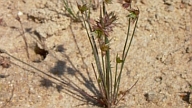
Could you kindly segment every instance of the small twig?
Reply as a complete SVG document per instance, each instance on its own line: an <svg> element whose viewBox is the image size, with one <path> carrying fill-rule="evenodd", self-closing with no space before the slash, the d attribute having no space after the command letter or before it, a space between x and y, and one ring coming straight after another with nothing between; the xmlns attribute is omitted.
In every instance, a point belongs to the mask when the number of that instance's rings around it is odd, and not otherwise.
<svg viewBox="0 0 192 108"><path fill-rule="evenodd" d="M122 100L123 97L136 85L139 79L127 90L126 90L120 98L119 100L117 100L116 106L120 101L121 100Z"/></svg>
<svg viewBox="0 0 192 108"><path fill-rule="evenodd" d="M26 38L25 31L20 18L19 15L17 15L16 20L18 20L20 24L22 31L23 36L22 34L22 36L25 43L25 47L28 59L29 59L29 57L28 44Z"/></svg>

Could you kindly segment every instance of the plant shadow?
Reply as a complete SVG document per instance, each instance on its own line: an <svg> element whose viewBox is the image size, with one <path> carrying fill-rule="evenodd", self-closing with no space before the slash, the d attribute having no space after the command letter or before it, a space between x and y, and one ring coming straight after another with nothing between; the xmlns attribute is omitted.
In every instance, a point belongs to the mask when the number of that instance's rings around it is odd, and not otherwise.
<svg viewBox="0 0 192 108"><path fill-rule="evenodd" d="M57 46L56 50L60 52L63 56L63 57L67 59L66 61L59 60L55 63L54 67L53 67L49 70L51 74L52 74L60 78L60 79L71 89L67 91L73 94L72 95L74 94L85 101L89 102L94 105L98 105L97 101L98 100L94 97L93 96L97 96L101 95L100 94L91 77L84 60L82 59L81 60L81 64L82 62L85 67L86 65L85 71L87 72L83 72L84 74L76 68L74 63L72 63L76 61L72 61L68 55L66 54L65 53L65 49L62 45L58 45L60 46ZM82 89L82 88L69 78L64 75L69 75L75 77L75 79L83 85L86 90ZM82 54L75 38L75 36L73 32L72 35L73 33L73 37L77 50L78 48L78 53L79 53L81 57L79 58L84 58L82 56ZM57 85L56 88L58 92L63 91L61 90L65 88L61 85ZM42 79L42 83L41 86L45 86L47 85L43 83L47 81L44 79ZM92 95L94 95L92 96L91 95L87 93L89 91ZM49 88L49 84L48 86L45 88ZM72 33L73 31L71 29ZM69 64L70 66L70 67L68 66ZM55 58L57 58L56 56Z"/></svg>
<svg viewBox="0 0 192 108"><path fill-rule="evenodd" d="M66 61L59 60L55 63L54 67L53 67L49 70L51 74L52 74L58 77L64 82L65 82L65 85L71 89L67 91L73 94L72 95L74 94L79 98L92 104L95 105L99 106L98 101L96 97L98 97L100 96L100 92L99 91L95 85L93 80L90 75L90 70L89 72L88 67L85 62L83 58L83 55L77 43L76 37L73 31L71 25L70 28L73 38L74 44L75 42L75 47L77 48L78 54L80 54L81 61L82 65L86 66L85 71L86 72L82 72L78 70L74 63L76 63L76 61L72 61L68 55L66 54L65 53L65 47L64 49L63 45L58 45L56 49L56 51L60 52L65 59L66 57ZM57 91L60 91L65 88L61 85L57 85L56 87ZM75 82L70 79L69 76L68 77L65 75L70 75L70 76L75 77ZM82 86L81 87L75 83L80 82ZM91 95L89 94L88 93L88 92L92 94ZM57 60L57 57L53 57L56 58ZM86 89L83 89L84 88Z"/></svg>
<svg viewBox="0 0 192 108"><path fill-rule="evenodd" d="M84 103L81 105L83 105L87 103L92 104L90 105L101 106L98 103L96 98L90 95L86 92L80 87L72 81L67 77L64 74L62 77L56 76L58 75L53 75L53 73L48 73L39 69L34 66L19 59L13 56L8 53L5 54L7 54L11 57L17 61L18 61L31 68L22 67L24 66L22 64L22 66L18 64L13 62L13 61L10 63L26 71L37 75L41 78L39 87L45 87L47 89L51 88L55 88L59 93L64 93ZM90 89L88 88L87 88L88 90ZM77 106L79 106L78 104Z"/></svg>

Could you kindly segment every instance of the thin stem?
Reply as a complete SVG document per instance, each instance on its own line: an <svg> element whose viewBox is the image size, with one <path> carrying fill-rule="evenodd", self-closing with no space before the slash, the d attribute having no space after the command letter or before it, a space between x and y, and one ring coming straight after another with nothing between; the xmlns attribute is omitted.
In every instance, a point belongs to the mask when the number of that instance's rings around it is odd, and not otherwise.
<svg viewBox="0 0 192 108"><path fill-rule="evenodd" d="M131 44L132 43L135 32L137 25L138 19L137 17L135 24L132 36L131 35L131 40L130 40L128 48L125 55L124 59L126 59L127 56L130 48Z"/></svg>
<svg viewBox="0 0 192 108"><path fill-rule="evenodd" d="M127 34L125 43L123 51L122 58L123 59L125 55L124 56L125 52L127 46L128 40L130 29L130 24L131 20L130 22L131 19L129 19L128 26Z"/></svg>
<svg viewBox="0 0 192 108"><path fill-rule="evenodd" d="M97 82L98 86L101 93L101 97L102 96L104 95L104 92L102 88L101 90L101 86L97 80ZM92 66L95 76L95 78L98 79L95 69L93 64L92 62Z"/></svg>
<svg viewBox="0 0 192 108"><path fill-rule="evenodd" d="M106 81L107 93L107 97L109 101L110 98L109 94L110 92L110 59L109 48L106 52L105 58L106 70ZM105 35L105 44L108 44L108 39Z"/></svg>
<svg viewBox="0 0 192 108"><path fill-rule="evenodd" d="M116 104L118 104L120 100L122 100L125 95L136 85L139 79L127 90L126 90L120 98L119 101L118 99Z"/></svg>
<svg viewBox="0 0 192 108"><path fill-rule="evenodd" d="M113 97L113 101L115 101L115 96L116 92L117 88L116 90L117 84L117 73L118 63L116 61L115 74L114 84ZM116 55L116 59L118 56L119 55Z"/></svg>
<svg viewBox="0 0 192 108"><path fill-rule="evenodd" d="M29 52L28 45L25 32L23 25L19 16L18 14L16 18L19 22L22 30L22 37L23 39L25 44L25 48L28 60L30 57L29 56Z"/></svg>
<svg viewBox="0 0 192 108"><path fill-rule="evenodd" d="M86 25L86 23L84 18L83 16L83 20L87 34L89 41L91 45L95 60L98 72L99 72L99 78L101 78L102 83L104 80L103 76L102 71L101 65L98 53L96 44L94 39L92 35L91 37L88 31L90 30L91 30L90 26L91 27L89 23L88 22L89 28L89 30L88 29Z"/></svg>
<svg viewBox="0 0 192 108"><path fill-rule="evenodd" d="M75 20L79 20L78 19L74 13L72 9L73 8L69 6L69 4L68 0L63 0L65 10L72 16L71 18Z"/></svg>
<svg viewBox="0 0 192 108"><path fill-rule="evenodd" d="M104 96L106 99L106 95L107 93L106 92L105 79L102 68L99 57L97 48L95 40L93 36L90 36L90 35L88 31L92 31L91 28L91 26L89 22L87 20L88 27L88 29L86 25L86 21L83 16L83 20L87 34L89 41L91 44L91 45L93 52L97 68L99 74L99 78L96 80L101 80L101 83L99 83L101 87L101 88L104 92L103 98ZM88 15L86 14L85 14L86 16Z"/></svg>
<svg viewBox="0 0 192 108"><path fill-rule="evenodd" d="M103 55L101 53L102 62L103 70L103 74L105 79L106 77L105 65L104 61L105 61L103 56L102 58ZM106 80L104 80L105 82L103 83L106 83Z"/></svg>
<svg viewBox="0 0 192 108"><path fill-rule="evenodd" d="M126 53L124 57L125 58L121 58L123 59L123 63L122 61L120 72L118 76L117 83L117 91L115 97L115 101L117 98L117 94L118 96L120 82L121 78L122 72L126 58L130 48L133 38L136 28L137 22L138 22L138 18L137 18L135 23L133 32L131 38L130 42L129 43L128 47L126 51ZM128 36L128 35L127 34L127 36Z"/></svg>

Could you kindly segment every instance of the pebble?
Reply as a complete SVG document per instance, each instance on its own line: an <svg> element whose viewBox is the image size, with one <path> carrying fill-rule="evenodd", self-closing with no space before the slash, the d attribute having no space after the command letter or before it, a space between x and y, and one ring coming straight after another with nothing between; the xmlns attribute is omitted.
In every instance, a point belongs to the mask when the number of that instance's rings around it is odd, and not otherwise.
<svg viewBox="0 0 192 108"><path fill-rule="evenodd" d="M157 82L161 82L162 81L162 77L161 76L157 76L157 78L156 76L154 80Z"/></svg>
<svg viewBox="0 0 192 108"><path fill-rule="evenodd" d="M173 4L173 0L164 0L164 3L169 5Z"/></svg>
<svg viewBox="0 0 192 108"><path fill-rule="evenodd" d="M187 4L191 6L192 4L192 0L182 0L183 5L184 4Z"/></svg>
<svg viewBox="0 0 192 108"><path fill-rule="evenodd" d="M29 92L31 94L35 94L35 91L33 87L30 87Z"/></svg>
<svg viewBox="0 0 192 108"><path fill-rule="evenodd" d="M169 5L164 9L168 12L173 12L175 8L173 5Z"/></svg>
<svg viewBox="0 0 192 108"><path fill-rule="evenodd" d="M146 101L151 102L157 103L163 101L167 98L165 94L160 93L156 93L151 91L145 94L144 95L146 99Z"/></svg>
<svg viewBox="0 0 192 108"><path fill-rule="evenodd" d="M144 95L146 99L146 101L151 102L149 101L156 102L158 101L158 99L155 93L154 92L150 92L148 93L147 93Z"/></svg>
<svg viewBox="0 0 192 108"><path fill-rule="evenodd" d="M18 17L19 16L23 15L23 12L19 11L18 13Z"/></svg>
<svg viewBox="0 0 192 108"><path fill-rule="evenodd" d="M188 46L186 49L186 53L192 53L192 46Z"/></svg>

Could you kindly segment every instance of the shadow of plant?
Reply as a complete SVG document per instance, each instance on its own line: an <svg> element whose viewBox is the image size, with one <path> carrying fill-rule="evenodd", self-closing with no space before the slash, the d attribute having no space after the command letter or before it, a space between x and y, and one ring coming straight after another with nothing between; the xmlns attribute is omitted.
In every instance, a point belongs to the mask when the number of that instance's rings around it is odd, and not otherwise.
<svg viewBox="0 0 192 108"><path fill-rule="evenodd" d="M75 70L71 68L66 66L66 62L58 60L56 63L56 64L50 71L51 73L60 77L65 74L64 73L64 72L68 72L66 73L73 75L75 74Z"/></svg>
<svg viewBox="0 0 192 108"><path fill-rule="evenodd" d="M64 89L62 86L63 85L56 85L56 88L59 93Z"/></svg>
<svg viewBox="0 0 192 108"><path fill-rule="evenodd" d="M47 88L48 90L48 88L53 86L53 84L51 80L43 78L40 82L41 83L40 86L43 86Z"/></svg>
<svg viewBox="0 0 192 108"><path fill-rule="evenodd" d="M96 103L94 98L86 92L90 91L92 95L97 95L99 94L98 90L93 83L93 81L90 76L88 71L86 68L86 74L82 74L75 66L73 62L76 62L71 60L69 56L65 54L65 47L64 49L63 45L58 45L55 50L56 52L60 52L63 56L63 57L67 59L68 60L64 61L57 59L57 57L54 56L54 58L58 60L57 61L54 66L48 71L52 74L50 76L46 75L49 78L42 77L42 79L40 82L41 84L39 85L48 89L51 87L55 88L59 93L62 92L64 92L77 99L83 102L88 102L92 104L97 105L97 101ZM83 85L86 90L83 89L68 77L65 76L67 75L71 75L72 77L76 77L74 78ZM78 49L78 52L82 55L78 45L76 42L75 37L74 36L74 40ZM82 62L85 66L85 63L82 58ZM59 84L54 81L56 78L57 82L59 81ZM40 71L47 74L47 73L40 70L37 71ZM50 64L45 64L48 65ZM70 68L69 66L70 64ZM52 80L53 78L54 80Z"/></svg>
<svg viewBox="0 0 192 108"><path fill-rule="evenodd" d="M82 100L84 102L91 102L92 104L96 104L95 99L94 101L93 97L88 94L87 95L87 90L86 92L74 82L69 78L65 76L67 74L72 76L76 78L77 81L81 83L84 87L94 95L98 95L99 93L97 89L93 83L93 81L90 76L88 71L86 68L86 74L82 74L75 66L73 62L73 61L70 60L69 56L64 53L64 50L62 50L63 57L67 58L67 61L64 61L58 60L53 68L50 69L50 73L51 73L56 76L57 76L62 80L60 85L57 84L55 88L56 88L58 92L60 92L64 89L72 95L76 95L78 100ZM76 43L76 47L77 47L80 54L81 54L81 50L80 52L79 47ZM60 49L65 49L61 46L59 46ZM82 62L85 66L85 63L82 58ZM43 86L47 86L44 84L40 85ZM71 67L67 66L68 63ZM65 83L65 84L63 83L64 81ZM76 42L75 39L74 41Z"/></svg>
<svg viewBox="0 0 192 108"><path fill-rule="evenodd" d="M40 80L40 85L38 86L45 87L47 89L49 89L51 87L55 88L59 93L63 92L76 99L83 102L88 103L95 105L99 105L95 101L94 97L93 97L88 94L76 84L72 81L69 79L71 78L65 77L63 74L63 78L57 76L43 71L37 68L32 65L21 60L13 56L6 52L3 53L5 53L17 61L21 62L22 63L27 66L29 67L27 68L19 65L19 64L12 62L10 63L28 72L34 73L43 79ZM88 83L85 85L89 85Z"/></svg>

